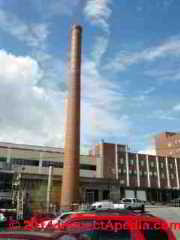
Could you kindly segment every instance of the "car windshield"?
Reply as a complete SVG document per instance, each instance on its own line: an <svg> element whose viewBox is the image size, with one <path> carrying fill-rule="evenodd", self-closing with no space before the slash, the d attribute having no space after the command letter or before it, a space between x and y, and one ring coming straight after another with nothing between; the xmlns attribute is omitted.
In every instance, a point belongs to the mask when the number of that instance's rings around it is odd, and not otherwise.
<svg viewBox="0 0 180 240"><path fill-rule="evenodd" d="M82 240L83 238L87 239L91 240L89 239L106 240L131 240L132 238L132 237L129 231L125 230L116 232L107 231L103 231L85 232L80 234L80 239L82 236Z"/></svg>
<svg viewBox="0 0 180 240"><path fill-rule="evenodd" d="M62 216L58 218L62 221L65 221L69 219L70 218L72 214L65 214Z"/></svg>
<svg viewBox="0 0 180 240"><path fill-rule="evenodd" d="M150 230L145 230L142 232L144 236L144 240L148 240L161 239L166 240L170 239L168 237L168 235L165 231L156 229L152 230L148 229Z"/></svg>

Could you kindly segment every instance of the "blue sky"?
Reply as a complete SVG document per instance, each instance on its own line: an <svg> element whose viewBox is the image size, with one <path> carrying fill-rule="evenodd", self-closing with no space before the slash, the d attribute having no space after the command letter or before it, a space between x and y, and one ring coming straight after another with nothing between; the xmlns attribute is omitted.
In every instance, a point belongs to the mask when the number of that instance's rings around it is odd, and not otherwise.
<svg viewBox="0 0 180 240"><path fill-rule="evenodd" d="M151 153L153 149L153 136L164 131L179 131L180 103L179 89L180 85L180 2L176 0L77 0L70 1L63 0L0 0L0 110L0 141L55 146L64 146L64 125L66 112L67 80L68 40L72 24L81 24L83 28L82 87L81 116L82 121L81 130L81 143L83 152L102 139L107 142L130 144L132 151L142 151Z"/></svg>

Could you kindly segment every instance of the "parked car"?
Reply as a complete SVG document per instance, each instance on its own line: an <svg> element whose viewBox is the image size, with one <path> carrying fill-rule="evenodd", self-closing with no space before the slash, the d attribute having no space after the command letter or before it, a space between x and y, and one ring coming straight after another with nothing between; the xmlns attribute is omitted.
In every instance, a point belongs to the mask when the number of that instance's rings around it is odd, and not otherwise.
<svg viewBox="0 0 180 240"><path fill-rule="evenodd" d="M118 209L124 208L124 205L122 204L115 204L111 201L99 201L94 203L93 203L90 208L92 210L103 209L101 208L106 209L113 209L117 208L115 209L120 208Z"/></svg>
<svg viewBox="0 0 180 240"><path fill-rule="evenodd" d="M157 239L170 240L174 240L176 239L172 231L168 227L168 225L165 220L159 218L148 214L140 214L129 211L120 216L108 215L100 216L96 214L75 214L61 224L58 228L60 227L60 230L71 232L71 231L78 232L82 234L82 236L87 236L87 239L101 239L105 240L114 239L132 239L137 240L135 239L153 240ZM137 223L137 227L132 227L133 224ZM126 224L126 227L122 227L123 224ZM159 228L156 227L158 223Z"/></svg>
<svg viewBox="0 0 180 240"><path fill-rule="evenodd" d="M123 210L119 210L119 214L122 214L117 216L115 210L107 210L104 214L100 215L97 213L86 213L88 214L79 213L73 214L63 222L54 226L54 232L38 232L28 231L30 232L22 231L18 232L18 231L12 232L0 233L0 239L29 239L33 240L37 239L40 240L45 239L49 240L53 239L62 240L77 240L75 239L84 240L113 240L117 239L136 240L153 240L157 239L170 240L174 240L176 239L165 220L153 216L149 214L137 213L132 212L134 211ZM112 213L108 212L112 211Z"/></svg>
<svg viewBox="0 0 180 240"><path fill-rule="evenodd" d="M70 218L73 214L79 214L77 213L84 214L88 214L92 213L101 216L105 216L109 215L118 216L123 215L123 216L130 213L130 211L129 210L111 209L96 209L94 210L82 210L78 212L74 211L68 211L64 212L59 216L53 219L48 219L50 220L43 221L39 223L38 228L39 229L43 230L51 228L57 224L62 223L68 219L66 218ZM132 215L136 215L136 213L131 212Z"/></svg>
<svg viewBox="0 0 180 240"><path fill-rule="evenodd" d="M144 201L140 200L136 198L123 198L121 201L122 205L123 203L123 208L129 209L138 210L138 209L144 211L145 209L145 205Z"/></svg>
<svg viewBox="0 0 180 240"><path fill-rule="evenodd" d="M127 209L140 210L144 211L145 207L145 202L135 198L124 198L119 202L121 203L114 203L111 201L104 201L96 202L92 204L90 209L92 210L105 209Z"/></svg>
<svg viewBox="0 0 180 240"><path fill-rule="evenodd" d="M175 198L177 199L172 199L168 204L169 206L180 207L180 198Z"/></svg>

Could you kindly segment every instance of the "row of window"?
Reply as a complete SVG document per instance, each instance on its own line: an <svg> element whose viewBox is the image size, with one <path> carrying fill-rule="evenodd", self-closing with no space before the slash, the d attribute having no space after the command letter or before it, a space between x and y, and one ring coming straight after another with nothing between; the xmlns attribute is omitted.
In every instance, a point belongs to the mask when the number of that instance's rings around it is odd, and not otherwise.
<svg viewBox="0 0 180 240"><path fill-rule="evenodd" d="M175 145L180 143L180 138L179 140L175 140L174 143L173 142L169 142L168 145L168 147L172 147L172 145L175 144Z"/></svg>
<svg viewBox="0 0 180 240"><path fill-rule="evenodd" d="M15 165L33 166L39 166L39 160L35 160L19 159L11 159L11 163ZM47 161L42 161L42 167L48 167L52 166L56 168L63 168L63 162ZM96 166L95 165L81 164L80 165L80 169L87 170L94 170L94 171L96 170Z"/></svg>
<svg viewBox="0 0 180 240"><path fill-rule="evenodd" d="M4 162L8 159L6 157L0 157L0 162Z"/></svg>
<svg viewBox="0 0 180 240"><path fill-rule="evenodd" d="M43 161L42 163L42 167L50 167L51 166L57 168L63 168L63 162L59 162L49 161Z"/></svg>
<svg viewBox="0 0 180 240"><path fill-rule="evenodd" d="M156 163L153 161L149 161L149 166L153 168L154 167L156 167ZM136 160L130 159L129 161L129 165L134 165L136 162ZM144 160L140 160L139 162L140 166L144 166L145 165L145 161ZM122 165L125 163L125 159L121 158L119 162L120 162L121 166ZM165 167L165 163L161 162L160 163L160 168L164 168ZM173 164L171 163L170 162L169 166L172 170L173 168Z"/></svg>
<svg viewBox="0 0 180 240"><path fill-rule="evenodd" d="M139 175L142 177L148 176L147 175L147 171L139 171ZM129 170L129 175L134 176L132 175L136 176L137 175L137 171L135 170ZM126 169L119 169L119 173L122 175L126 174ZM149 172L149 175L152 177L157 177L157 172ZM161 173L160 176L161 179L165 179L166 175L163 173ZM175 174L171 173L170 176L171 179L175 179Z"/></svg>
<svg viewBox="0 0 180 240"><path fill-rule="evenodd" d="M33 166L39 166L39 161L37 160L23 159L12 158L11 161L12 164L16 165L20 165Z"/></svg>

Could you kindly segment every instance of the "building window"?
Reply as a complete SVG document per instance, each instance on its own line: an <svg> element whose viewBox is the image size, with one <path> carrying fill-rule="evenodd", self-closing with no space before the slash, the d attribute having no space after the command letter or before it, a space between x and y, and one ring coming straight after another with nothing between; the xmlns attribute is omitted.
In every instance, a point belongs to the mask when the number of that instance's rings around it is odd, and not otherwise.
<svg viewBox="0 0 180 240"><path fill-rule="evenodd" d="M63 168L63 164L64 166L63 162L48 161L43 161L42 163L42 167L49 167L51 166L55 168ZM81 164L80 165L80 169L85 170L90 170L94 171L96 170L96 166L95 165Z"/></svg>
<svg viewBox="0 0 180 240"><path fill-rule="evenodd" d="M134 160L132 158L129 163L131 164L129 165L133 165L134 164Z"/></svg>
<svg viewBox="0 0 180 240"><path fill-rule="evenodd" d="M170 164L170 168L172 169L173 168L173 164L171 162Z"/></svg>
<svg viewBox="0 0 180 240"><path fill-rule="evenodd" d="M125 170L124 168L123 173L126 173L126 169Z"/></svg>
<svg viewBox="0 0 180 240"><path fill-rule="evenodd" d="M161 166L162 169L164 166L163 162L162 161L160 166Z"/></svg>
<svg viewBox="0 0 180 240"><path fill-rule="evenodd" d="M151 162L150 165L152 167L154 167L154 162Z"/></svg>
<svg viewBox="0 0 180 240"><path fill-rule="evenodd" d="M126 182L124 180L120 180L120 184L124 184Z"/></svg>
<svg viewBox="0 0 180 240"><path fill-rule="evenodd" d="M20 165L33 166L39 166L39 161L37 160L26 159L22 159L12 158L11 161L12 164L16 165Z"/></svg>
<svg viewBox="0 0 180 240"><path fill-rule="evenodd" d="M94 165L84 164L80 164L80 169L87 170L94 170L95 171L96 170L96 166ZM63 167L63 163L60 162L60 167L64 168Z"/></svg>
<svg viewBox="0 0 180 240"><path fill-rule="evenodd" d="M118 146L118 152L125 152L126 149L125 146Z"/></svg>
<svg viewBox="0 0 180 240"><path fill-rule="evenodd" d="M165 174L163 172L161 175L162 180L163 179L165 178Z"/></svg>
<svg viewBox="0 0 180 240"><path fill-rule="evenodd" d="M117 171L120 173L122 173L122 170L120 169Z"/></svg>
<svg viewBox="0 0 180 240"><path fill-rule="evenodd" d="M149 175L152 176L152 172L149 172Z"/></svg>
<svg viewBox="0 0 180 240"><path fill-rule="evenodd" d="M63 168L63 163L61 162L47 161L43 161L42 163L42 167L50 167L51 166L57 168Z"/></svg>
<svg viewBox="0 0 180 240"><path fill-rule="evenodd" d="M0 163L1 161L4 162L7 160L6 157L0 157Z"/></svg>
<svg viewBox="0 0 180 240"><path fill-rule="evenodd" d="M120 164L124 164L124 159L122 157L120 160Z"/></svg>
<svg viewBox="0 0 180 240"><path fill-rule="evenodd" d="M171 179L174 179L174 174L171 174Z"/></svg>
<svg viewBox="0 0 180 240"><path fill-rule="evenodd" d="M143 171L141 171L139 172L140 176L145 177L147 174L146 170L145 172Z"/></svg>
<svg viewBox="0 0 180 240"><path fill-rule="evenodd" d="M144 161L143 160L140 162L142 167L143 165L144 167Z"/></svg>
<svg viewBox="0 0 180 240"><path fill-rule="evenodd" d="M168 143L168 147L171 147L173 145L170 143Z"/></svg>
<svg viewBox="0 0 180 240"><path fill-rule="evenodd" d="M157 176L157 172L153 172L155 173L152 175Z"/></svg>

